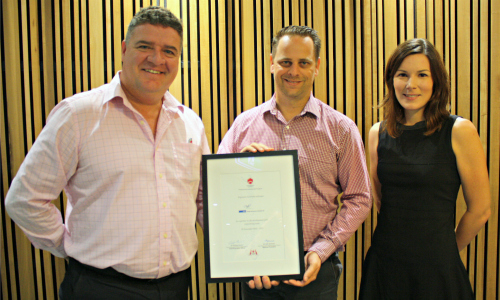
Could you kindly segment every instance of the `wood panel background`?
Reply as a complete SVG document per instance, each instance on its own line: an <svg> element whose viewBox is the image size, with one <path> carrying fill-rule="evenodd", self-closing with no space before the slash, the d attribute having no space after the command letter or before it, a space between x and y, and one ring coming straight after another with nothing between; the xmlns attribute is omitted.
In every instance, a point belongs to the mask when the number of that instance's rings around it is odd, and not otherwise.
<svg viewBox="0 0 500 300"><path fill-rule="evenodd" d="M166 6L183 20L185 31L180 73L171 88L173 94L202 117L212 151L216 152L220 141L238 114L269 99L274 89L269 68L270 41L276 31L289 24L308 25L318 30L323 43L320 55L322 60L321 69L314 86L315 96L355 121L366 142L370 126L382 118L377 106L384 94L383 75L386 60L400 42L413 37L427 38L437 46L450 73L452 88L451 112L470 119L477 127L487 156L490 175L493 213L485 228L462 254L477 299L498 299L500 278L498 204L499 196L500 118L500 1L496 0L334 0L237 0L233 1L199 0L51 0L0 0L0 181L1 293L3 299L57 299L58 287L65 273L65 261L33 247L4 211L4 196L24 157L45 123L46 117L55 104L67 96L99 86L109 81L121 67L120 42L133 15L143 6L156 5ZM348 242L345 253L340 255L344 268L339 287L339 299L357 299L363 258L370 244L372 232L376 226L376 215L375 210ZM204 254L202 247L193 263L190 299L240 299L238 284L206 284L204 278ZM467 208L461 197L457 205L457 220ZM55 202L62 210L65 206L65 198L63 194Z"/></svg>

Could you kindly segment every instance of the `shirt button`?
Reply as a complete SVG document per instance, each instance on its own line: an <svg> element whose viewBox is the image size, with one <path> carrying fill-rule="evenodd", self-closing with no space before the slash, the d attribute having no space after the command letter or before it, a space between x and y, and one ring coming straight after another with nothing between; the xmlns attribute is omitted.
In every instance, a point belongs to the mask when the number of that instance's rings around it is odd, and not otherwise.
<svg viewBox="0 0 500 300"><path fill-rule="evenodd" d="M167 262L165 260L163 263L164 266L167 266Z"/></svg>
<svg viewBox="0 0 500 300"><path fill-rule="evenodd" d="M165 237L163 238L167 238L168 235L166 233L163 235Z"/></svg>
<svg viewBox="0 0 500 300"><path fill-rule="evenodd" d="M163 174L161 172L159 175L160 179L164 178L163 177Z"/></svg>
<svg viewBox="0 0 500 300"><path fill-rule="evenodd" d="M141 125L144 125L145 123L142 119L140 122Z"/></svg>
<svg viewBox="0 0 500 300"><path fill-rule="evenodd" d="M287 124L286 129L289 129L289 126Z"/></svg>
<svg viewBox="0 0 500 300"><path fill-rule="evenodd" d="M166 202L163 202L163 207L165 208L167 206Z"/></svg>

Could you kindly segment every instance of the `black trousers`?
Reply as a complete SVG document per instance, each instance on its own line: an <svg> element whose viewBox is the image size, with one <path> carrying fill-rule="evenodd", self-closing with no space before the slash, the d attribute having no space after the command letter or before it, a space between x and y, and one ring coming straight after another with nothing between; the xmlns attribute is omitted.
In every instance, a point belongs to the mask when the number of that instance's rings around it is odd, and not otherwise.
<svg viewBox="0 0 500 300"><path fill-rule="evenodd" d="M158 279L141 279L130 277L117 271L112 268L100 269L85 265L70 257L68 268L59 290L59 299L64 300L93 299L97 300L104 299L110 300L137 299L182 300L187 300L188 293L188 289L190 282L190 267L186 270Z"/></svg>

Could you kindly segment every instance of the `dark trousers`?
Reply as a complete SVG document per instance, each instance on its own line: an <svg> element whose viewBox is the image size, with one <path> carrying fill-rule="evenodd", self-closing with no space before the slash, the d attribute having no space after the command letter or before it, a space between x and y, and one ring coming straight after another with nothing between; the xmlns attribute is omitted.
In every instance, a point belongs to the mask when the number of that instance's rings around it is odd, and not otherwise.
<svg viewBox="0 0 500 300"><path fill-rule="evenodd" d="M190 282L190 267L186 270L158 279L139 279L128 276L117 271L112 268L99 269L83 264L72 258L70 258L67 270L59 291L59 299L64 300L93 299L97 300L104 299L111 300L138 299L187 300L188 290Z"/></svg>
<svg viewBox="0 0 500 300"><path fill-rule="evenodd" d="M287 300L291 299L296 300L310 300L337 299L337 290L340 276L343 268L336 252L323 263L315 281L310 283L304 287L297 287L282 283L275 287L268 289L263 288L262 290L253 289L249 288L247 282L241 283L243 298L245 300L261 300L282 299Z"/></svg>

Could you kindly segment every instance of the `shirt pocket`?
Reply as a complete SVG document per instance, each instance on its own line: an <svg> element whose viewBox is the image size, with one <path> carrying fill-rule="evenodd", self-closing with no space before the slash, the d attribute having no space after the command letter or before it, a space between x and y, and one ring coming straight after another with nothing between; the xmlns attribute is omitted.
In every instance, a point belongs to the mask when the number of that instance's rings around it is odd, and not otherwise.
<svg viewBox="0 0 500 300"><path fill-rule="evenodd" d="M200 177L201 150L201 147L198 145L190 143L172 143L173 148L174 168L174 172L170 175L178 179L186 181L199 181Z"/></svg>
<svg viewBox="0 0 500 300"><path fill-rule="evenodd" d="M308 187L310 187L318 193L325 195L328 195L327 199L331 199L333 195L337 196L339 187L337 175L338 171L336 161L331 154L309 152L304 155L299 155L299 170L301 174L301 184L303 183Z"/></svg>

